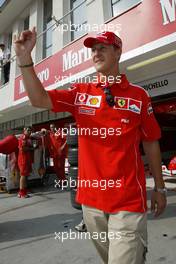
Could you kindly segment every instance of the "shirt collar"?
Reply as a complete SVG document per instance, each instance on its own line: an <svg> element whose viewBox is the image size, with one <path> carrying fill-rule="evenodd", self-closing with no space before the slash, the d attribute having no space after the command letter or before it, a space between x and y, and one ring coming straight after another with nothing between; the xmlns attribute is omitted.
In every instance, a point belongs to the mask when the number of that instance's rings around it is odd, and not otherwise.
<svg viewBox="0 0 176 264"><path fill-rule="evenodd" d="M128 82L127 78L125 74L120 74L121 78L121 82L120 83L116 83L117 86L122 89L127 89L129 86L129 80ZM97 82L93 82L97 88L100 87L101 87L105 86L104 82L102 82L100 77L98 74L97 78ZM105 84L108 86L108 83ZM114 82L113 84L115 84Z"/></svg>

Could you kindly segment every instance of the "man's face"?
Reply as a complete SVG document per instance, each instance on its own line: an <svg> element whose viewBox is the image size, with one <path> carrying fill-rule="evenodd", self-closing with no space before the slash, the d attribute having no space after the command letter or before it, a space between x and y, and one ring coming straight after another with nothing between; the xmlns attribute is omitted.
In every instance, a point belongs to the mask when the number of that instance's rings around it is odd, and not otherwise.
<svg viewBox="0 0 176 264"><path fill-rule="evenodd" d="M91 48L92 54L92 59L97 72L104 74L110 72L111 68L118 64L119 58L120 60L121 50L118 48L114 48L114 46L112 45L106 45L102 43L97 43Z"/></svg>
<svg viewBox="0 0 176 264"><path fill-rule="evenodd" d="M24 128L24 134L28 136L30 136L32 132L30 128Z"/></svg>
<svg viewBox="0 0 176 264"><path fill-rule="evenodd" d="M53 132L55 132L56 128L55 130L55 125L51 124L50 126L50 130Z"/></svg>

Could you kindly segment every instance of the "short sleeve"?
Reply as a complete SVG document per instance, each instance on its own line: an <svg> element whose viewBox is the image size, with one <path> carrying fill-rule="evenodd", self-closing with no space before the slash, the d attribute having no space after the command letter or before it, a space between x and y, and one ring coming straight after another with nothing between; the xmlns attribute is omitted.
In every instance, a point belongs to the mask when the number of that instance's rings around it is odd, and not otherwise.
<svg viewBox="0 0 176 264"><path fill-rule="evenodd" d="M161 131L158 123L154 115L150 97L144 90L144 94L142 104L142 110L141 121L141 125L142 141L153 141L158 140L161 136Z"/></svg>
<svg viewBox="0 0 176 264"><path fill-rule="evenodd" d="M74 116L75 110L75 103L74 105L77 89L78 89L78 85L74 85L76 86L73 86L67 90L59 90L55 89L50 91L47 91L52 103L52 109L50 109L54 112L69 112L73 114Z"/></svg>

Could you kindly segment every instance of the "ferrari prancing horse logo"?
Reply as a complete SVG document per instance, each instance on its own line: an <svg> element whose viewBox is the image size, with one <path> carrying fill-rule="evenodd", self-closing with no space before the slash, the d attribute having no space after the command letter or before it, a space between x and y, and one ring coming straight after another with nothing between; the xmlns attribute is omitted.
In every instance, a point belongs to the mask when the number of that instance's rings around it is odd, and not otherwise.
<svg viewBox="0 0 176 264"><path fill-rule="evenodd" d="M119 107L121 107L121 108L125 106L126 102L124 99L119 99L117 102Z"/></svg>

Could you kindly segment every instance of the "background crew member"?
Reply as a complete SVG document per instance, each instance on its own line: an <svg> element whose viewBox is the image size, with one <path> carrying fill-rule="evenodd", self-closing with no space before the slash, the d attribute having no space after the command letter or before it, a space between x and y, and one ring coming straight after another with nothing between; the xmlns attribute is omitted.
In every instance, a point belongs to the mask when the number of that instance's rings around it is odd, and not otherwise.
<svg viewBox="0 0 176 264"><path fill-rule="evenodd" d="M27 198L29 197L27 193L27 178L30 174L32 172L33 154L34 148L32 144L31 134L32 132L32 128L30 127L25 127L22 135L19 139L19 148L18 161L18 165L20 172L20 189L18 195L19 198Z"/></svg>
<svg viewBox="0 0 176 264"><path fill-rule="evenodd" d="M65 173L65 167L66 149L66 138L62 137L62 136L57 130L54 124L50 124L50 134L49 132L50 139L50 143L51 143L49 148L50 152L50 156L53 158L54 168L54 169L59 180L63 181L66 180Z"/></svg>
<svg viewBox="0 0 176 264"><path fill-rule="evenodd" d="M9 62L10 57L10 53L9 49L5 49L5 45L4 44L0 44L0 65L2 66L3 72L2 70L4 82L3 84L7 83L9 81L10 67L10 60Z"/></svg>

